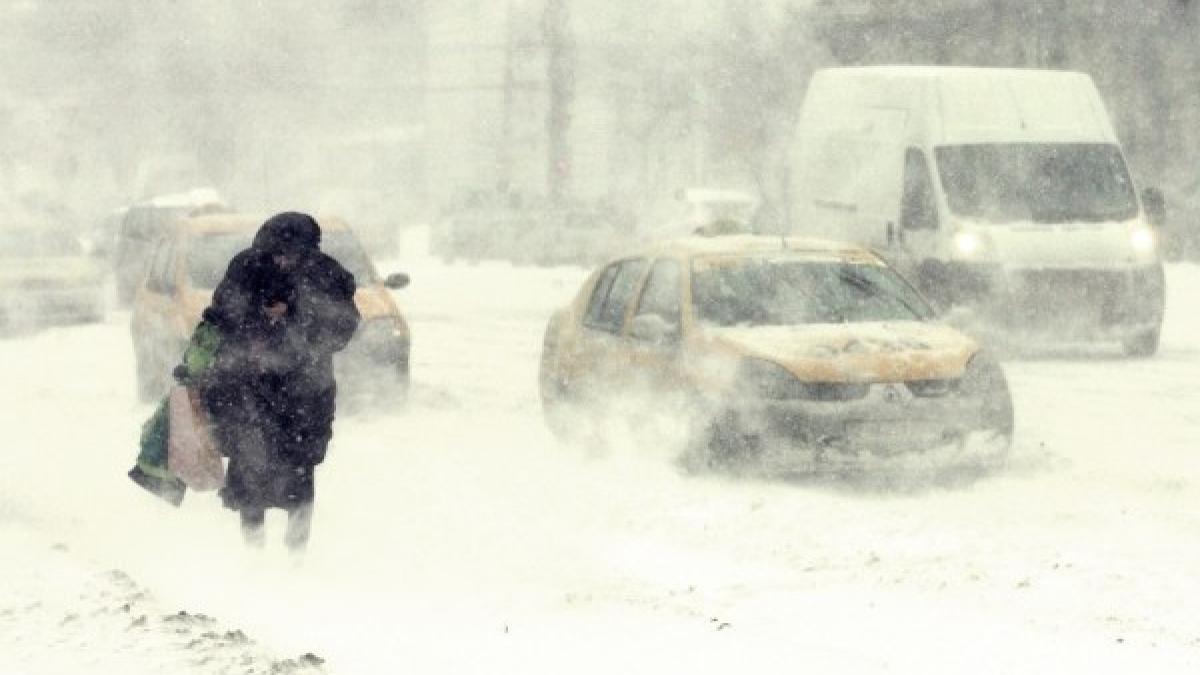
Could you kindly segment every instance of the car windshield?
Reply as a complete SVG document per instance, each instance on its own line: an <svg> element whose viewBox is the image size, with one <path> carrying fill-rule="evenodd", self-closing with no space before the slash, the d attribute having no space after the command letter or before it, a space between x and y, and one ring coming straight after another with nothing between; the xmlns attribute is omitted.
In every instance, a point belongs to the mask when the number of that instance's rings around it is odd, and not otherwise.
<svg viewBox="0 0 1200 675"><path fill-rule="evenodd" d="M938 168L951 211L958 215L993 222L1014 222L1061 223L1079 221L1125 220L1136 216L1138 207L1132 182L1118 148L1110 144L990 144L943 146L934 150Z"/></svg>
<svg viewBox="0 0 1200 675"><path fill-rule="evenodd" d="M0 257L6 258L47 257L67 257L84 255L84 250L79 240L72 232L52 229L32 228L0 228Z"/></svg>
<svg viewBox="0 0 1200 675"><path fill-rule="evenodd" d="M934 314L922 297L890 269L879 265L838 261L820 262L792 258L746 257L699 259L693 263L693 302L699 321L715 326L748 326L926 320Z"/></svg>
<svg viewBox="0 0 1200 675"><path fill-rule="evenodd" d="M231 259L238 253L249 246L253 237L253 231L211 233L195 236L189 249L188 272L189 280L199 288L212 289L220 282ZM320 249L340 262L355 278L358 284L362 285L375 282L377 278L372 265L361 245L351 232L342 230L322 234Z"/></svg>

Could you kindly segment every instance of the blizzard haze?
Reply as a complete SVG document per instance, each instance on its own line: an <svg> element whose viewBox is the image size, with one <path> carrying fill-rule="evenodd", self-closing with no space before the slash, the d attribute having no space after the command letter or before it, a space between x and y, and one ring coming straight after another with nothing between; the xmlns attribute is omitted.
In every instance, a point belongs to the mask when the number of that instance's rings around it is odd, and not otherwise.
<svg viewBox="0 0 1200 675"><path fill-rule="evenodd" d="M1199 267L1200 7L1190 2L1095 2L736 0L402 0L234 1L0 0L0 406L7 440L0 464L0 675L515 673L1113 673L1200 672L1200 389ZM972 333L1004 367L1016 418L1010 451L996 464L940 445L849 471L782 470L767 463L715 467L699 456L672 400L644 391L619 391L602 412L559 419L574 433L554 434L543 415L539 377L547 326L604 263L651 241L730 221L760 232L852 238L865 221L862 245L891 247L897 267L931 297L942 319ZM283 549L283 513L268 511L266 549L249 549L216 493L191 491L176 510L126 478L157 395L139 397L138 340L158 233L187 214L266 216L286 209L349 222L379 274L406 273L409 286L385 289L411 331L410 390L381 385L364 399L341 397L327 461L318 468L312 541L302 557ZM989 224L957 213L940 188L936 142L927 149L937 227L903 226L901 181L909 140L843 152L832 142L818 164L796 167L802 108L814 71L876 64L1077 70L1090 76L1116 139L1100 164L1061 160L1079 188L1127 192L1127 215L1059 222L1047 217ZM1160 268L1166 285L1161 331L1097 339L1034 339L1020 330L1135 278L1152 287ZM981 256L991 280L1016 278L1038 264L1077 286L1043 294L1030 282L1017 304L1026 313L991 332L957 309L974 277L936 277L917 246ZM1033 157L1067 158L1056 145L982 173L969 197L1047 198L1058 184L1020 182ZM843 180L835 169L864 156L871 169ZM357 372L354 384L378 384L393 371ZM797 219L822 198L834 213ZM1166 224L1153 221L1155 191L1165 204ZM871 198L894 210L875 218Z"/></svg>

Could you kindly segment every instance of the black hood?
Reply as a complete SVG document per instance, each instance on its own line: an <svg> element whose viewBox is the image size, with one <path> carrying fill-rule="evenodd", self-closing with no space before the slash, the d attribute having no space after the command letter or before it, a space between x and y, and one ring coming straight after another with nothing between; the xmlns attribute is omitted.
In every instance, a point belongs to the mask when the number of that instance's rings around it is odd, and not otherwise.
<svg viewBox="0 0 1200 675"><path fill-rule="evenodd" d="M318 251L321 236L320 227L314 218L307 214L295 212L284 212L275 215L265 221L258 231L252 243L253 248L273 254L286 253L305 253Z"/></svg>

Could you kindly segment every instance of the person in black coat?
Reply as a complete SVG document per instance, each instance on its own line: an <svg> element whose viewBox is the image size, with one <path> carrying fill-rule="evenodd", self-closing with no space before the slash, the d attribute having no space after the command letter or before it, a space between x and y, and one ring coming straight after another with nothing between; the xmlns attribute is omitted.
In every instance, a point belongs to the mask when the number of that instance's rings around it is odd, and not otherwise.
<svg viewBox="0 0 1200 675"><path fill-rule="evenodd" d="M251 246L233 258L203 318L217 327L223 337L213 365L200 387L212 420L218 448L230 459L225 484L220 493L226 507L239 511L246 542L260 546L264 541L265 509L282 508L289 513L285 541L292 550L301 550L307 543L315 494L314 467L323 461L332 433L336 394L332 356L348 344L361 318L354 304L355 280L337 261L319 250L320 227L310 215L285 211L270 218L261 226Z"/></svg>

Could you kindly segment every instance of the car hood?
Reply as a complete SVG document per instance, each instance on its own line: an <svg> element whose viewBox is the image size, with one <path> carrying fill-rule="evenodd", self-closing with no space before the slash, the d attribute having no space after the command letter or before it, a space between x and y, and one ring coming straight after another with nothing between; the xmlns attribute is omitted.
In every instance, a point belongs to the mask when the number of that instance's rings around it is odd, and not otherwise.
<svg viewBox="0 0 1200 675"><path fill-rule="evenodd" d="M801 379L814 382L910 381L917 380L950 379L960 377L968 361L980 349L977 343L951 327L933 323L911 322L883 323L822 324L787 326L732 327L709 329L709 338L721 348L739 356L762 359L783 366Z"/></svg>
<svg viewBox="0 0 1200 675"><path fill-rule="evenodd" d="M54 287L87 286L100 283L103 273L99 265L88 257L41 257L37 258L6 258L0 266L0 286L8 287L33 286Z"/></svg>

